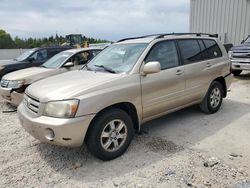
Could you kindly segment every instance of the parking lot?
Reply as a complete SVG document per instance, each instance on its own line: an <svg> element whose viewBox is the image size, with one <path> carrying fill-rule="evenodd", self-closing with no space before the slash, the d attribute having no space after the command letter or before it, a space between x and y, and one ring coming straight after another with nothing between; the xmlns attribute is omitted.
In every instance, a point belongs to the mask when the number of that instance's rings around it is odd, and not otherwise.
<svg viewBox="0 0 250 188"><path fill-rule="evenodd" d="M238 187L242 184L247 186L250 172L250 144L249 140L250 130L249 124L250 120L250 73L244 73L239 77L235 78L227 97L224 101L221 109L218 113L211 115L207 115L202 113L195 107L188 108L149 122L144 126L142 134L136 136L128 150L125 154L114 160L107 162L101 161L95 158L87 151L85 146L81 148L72 149L44 144L33 138L20 126L16 112L4 113L2 112L11 109L1 101L0 106L0 120L1 124L0 149L0 187L59 187L63 186L88 187L179 187L185 187L189 186L198 187Z"/></svg>

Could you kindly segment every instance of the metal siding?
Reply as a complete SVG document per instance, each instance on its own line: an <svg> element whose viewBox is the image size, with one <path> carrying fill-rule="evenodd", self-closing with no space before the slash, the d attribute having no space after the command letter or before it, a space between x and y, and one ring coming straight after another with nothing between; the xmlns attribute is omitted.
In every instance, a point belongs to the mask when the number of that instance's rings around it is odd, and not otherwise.
<svg viewBox="0 0 250 188"><path fill-rule="evenodd" d="M250 0L190 0L190 32L197 32L216 33L220 34L223 38L223 33L226 33L226 42L230 42L234 44L240 44L241 40L250 34Z"/></svg>
<svg viewBox="0 0 250 188"><path fill-rule="evenodd" d="M241 17L242 17L241 26L243 32L243 36L246 36L247 34L247 26L246 28L247 24L246 21L247 23L247 17L246 19L247 13L247 1L244 1L243 3L243 7ZM242 38L239 39L242 40Z"/></svg>
<svg viewBox="0 0 250 188"><path fill-rule="evenodd" d="M229 31L229 27L230 17L229 19L230 15L230 3L227 2L226 5L226 10L227 10L224 23L224 27L226 34L227 32L226 39L227 40L229 40L229 36L228 35ZM228 1L230 0L226 0Z"/></svg>
<svg viewBox="0 0 250 188"><path fill-rule="evenodd" d="M245 25L244 27L245 17L243 16L244 10L245 12L244 5L246 6L246 1L242 0L240 0L241 2L240 6L239 4L239 9L243 11L240 11L239 14L239 19L237 25L237 33L238 33L242 32L243 36L245 33ZM236 41L240 41L242 40L240 35L237 35Z"/></svg>
<svg viewBox="0 0 250 188"><path fill-rule="evenodd" d="M246 5L247 8L245 13L246 15L246 21L245 24L246 22L245 35L249 35L250 33L250 0L247 0L247 7Z"/></svg>

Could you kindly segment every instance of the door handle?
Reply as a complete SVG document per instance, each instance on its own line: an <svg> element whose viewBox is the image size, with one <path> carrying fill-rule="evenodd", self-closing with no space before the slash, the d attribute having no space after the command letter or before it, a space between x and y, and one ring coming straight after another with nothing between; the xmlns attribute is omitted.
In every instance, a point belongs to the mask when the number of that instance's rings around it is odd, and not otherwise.
<svg viewBox="0 0 250 188"><path fill-rule="evenodd" d="M182 70L177 70L176 73L176 75L180 75L184 73L183 72Z"/></svg>
<svg viewBox="0 0 250 188"><path fill-rule="evenodd" d="M209 63L206 64L207 67L211 67L212 65Z"/></svg>

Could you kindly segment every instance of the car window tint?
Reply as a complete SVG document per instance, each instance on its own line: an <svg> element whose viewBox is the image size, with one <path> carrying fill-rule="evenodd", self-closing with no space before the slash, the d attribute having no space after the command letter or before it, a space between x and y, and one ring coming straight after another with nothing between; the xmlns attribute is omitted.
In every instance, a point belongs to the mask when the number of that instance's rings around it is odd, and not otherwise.
<svg viewBox="0 0 250 188"><path fill-rule="evenodd" d="M205 39L203 40L208 52L208 59L211 59L215 58L222 57L222 53L218 45L217 45L216 41L207 39Z"/></svg>
<svg viewBox="0 0 250 188"><path fill-rule="evenodd" d="M196 62L201 61L203 60L201 51L197 40L189 39L185 39L187 40L178 40L178 44L183 60L184 64L188 64Z"/></svg>
<svg viewBox="0 0 250 188"><path fill-rule="evenodd" d="M39 50L32 55L31 58L34 58L34 62L43 62L47 60L48 58L47 50L45 49L41 50Z"/></svg>
<svg viewBox="0 0 250 188"><path fill-rule="evenodd" d="M165 41L163 42L162 42L155 44L151 50L146 58L145 63L147 63L153 61L157 61L161 64L161 68L162 70L178 66L179 62L178 59L178 55L174 41Z"/></svg>

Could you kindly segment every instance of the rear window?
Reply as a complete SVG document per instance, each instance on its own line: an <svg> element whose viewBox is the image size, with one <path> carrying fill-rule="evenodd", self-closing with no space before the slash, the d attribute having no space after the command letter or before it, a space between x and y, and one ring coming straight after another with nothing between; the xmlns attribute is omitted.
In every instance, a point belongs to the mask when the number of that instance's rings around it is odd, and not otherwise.
<svg viewBox="0 0 250 188"><path fill-rule="evenodd" d="M212 59L220 57L222 57L222 53L219 47L216 42L217 41L206 39L203 40L203 41L207 49L208 59Z"/></svg>
<svg viewBox="0 0 250 188"><path fill-rule="evenodd" d="M200 47L197 40L190 39L187 39L183 40L178 40L178 44L183 60L184 64L188 64L200 61L204 60L203 59Z"/></svg>

